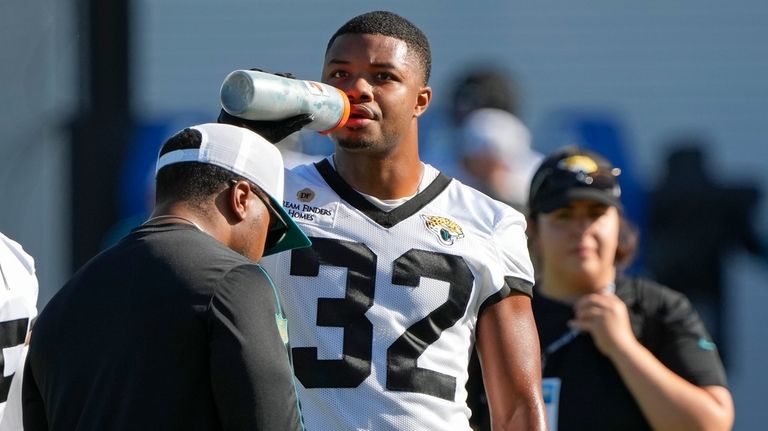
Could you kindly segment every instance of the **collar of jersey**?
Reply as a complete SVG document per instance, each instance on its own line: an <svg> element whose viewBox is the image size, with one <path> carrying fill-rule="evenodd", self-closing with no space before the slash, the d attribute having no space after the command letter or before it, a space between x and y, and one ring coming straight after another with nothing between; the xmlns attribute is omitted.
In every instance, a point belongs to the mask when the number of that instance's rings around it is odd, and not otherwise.
<svg viewBox="0 0 768 431"><path fill-rule="evenodd" d="M326 182L342 199L380 225L386 228L390 228L415 214L435 198L448 186L453 179L441 173L421 192L400 206L388 212L377 207L354 189L339 175L326 158L314 164L320 174Z"/></svg>

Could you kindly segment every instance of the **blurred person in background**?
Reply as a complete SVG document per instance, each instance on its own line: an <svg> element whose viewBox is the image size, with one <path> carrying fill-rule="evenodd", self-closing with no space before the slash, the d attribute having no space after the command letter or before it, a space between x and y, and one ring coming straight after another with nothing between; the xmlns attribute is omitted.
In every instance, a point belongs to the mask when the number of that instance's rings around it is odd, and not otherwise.
<svg viewBox="0 0 768 431"><path fill-rule="evenodd" d="M20 244L0 232L0 362L3 371L0 375L0 431L13 431L22 429L21 389L24 363L28 348L27 338L33 321L37 315L38 281L36 275L34 259L26 253Z"/></svg>
<svg viewBox="0 0 768 431"><path fill-rule="evenodd" d="M456 80L451 96L451 118L455 128L456 178L494 198L522 211L525 207L530 177L543 156L533 149L530 131L519 118L521 92L512 76L499 67L484 65L474 67Z"/></svg>
<svg viewBox="0 0 768 431"><path fill-rule="evenodd" d="M467 115L459 131L460 140L459 147L461 166L467 174L464 181L493 198L508 204L519 211L523 211L527 202L528 186L533 173L543 157L540 153L531 149L531 135L527 127L514 115L504 110L490 108L476 109Z"/></svg>
<svg viewBox="0 0 768 431"><path fill-rule="evenodd" d="M768 247L756 230L754 215L760 199L760 191L753 184L722 184L712 176L705 151L706 142L699 138L689 137L673 141L669 145L672 149L667 158L666 171L649 196L648 230L646 263L650 277L683 293L691 300L712 333L724 362L728 364L728 336L725 316L728 308L725 280L725 260L733 251L744 250L768 263Z"/></svg>
<svg viewBox="0 0 768 431"><path fill-rule="evenodd" d="M502 68L486 64L468 66L469 71L463 73L455 80L450 95L450 115L453 125L457 128L461 127L469 114L476 110L485 108L501 110L516 116L519 114L520 97L520 91L514 80Z"/></svg>
<svg viewBox="0 0 768 431"><path fill-rule="evenodd" d="M529 197L528 234L537 277L533 304L542 350L545 401L552 430L729 430L734 422L734 406L720 358L703 323L684 295L649 280L630 278L622 274L636 244L637 235L623 218L618 178L620 171L599 154L572 145L553 152L536 171L532 180Z"/></svg>

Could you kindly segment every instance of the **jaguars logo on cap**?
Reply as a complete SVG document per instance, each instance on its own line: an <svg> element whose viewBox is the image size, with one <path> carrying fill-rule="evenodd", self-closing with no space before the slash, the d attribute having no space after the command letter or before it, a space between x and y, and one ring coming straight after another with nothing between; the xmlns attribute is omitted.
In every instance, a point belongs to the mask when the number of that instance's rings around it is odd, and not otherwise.
<svg viewBox="0 0 768 431"><path fill-rule="evenodd" d="M436 235L443 245L453 245L455 241L464 237L463 229L454 221L445 217L440 216L422 215L420 216L424 219L426 228Z"/></svg>
<svg viewBox="0 0 768 431"><path fill-rule="evenodd" d="M557 166L561 169L570 171L576 173L582 172L587 174L595 172L598 170L598 164L590 157L583 155L574 155L559 161Z"/></svg>

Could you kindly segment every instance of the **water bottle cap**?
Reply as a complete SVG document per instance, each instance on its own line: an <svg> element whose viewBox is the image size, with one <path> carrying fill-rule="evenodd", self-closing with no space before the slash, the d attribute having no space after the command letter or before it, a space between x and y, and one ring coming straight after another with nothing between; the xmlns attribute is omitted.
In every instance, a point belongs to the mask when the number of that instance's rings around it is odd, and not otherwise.
<svg viewBox="0 0 768 431"><path fill-rule="evenodd" d="M335 131L342 129L345 125L350 116L351 108L348 97L341 89L335 88L341 95L344 104L342 116L339 121L337 125L331 129L319 132L322 134L329 134Z"/></svg>

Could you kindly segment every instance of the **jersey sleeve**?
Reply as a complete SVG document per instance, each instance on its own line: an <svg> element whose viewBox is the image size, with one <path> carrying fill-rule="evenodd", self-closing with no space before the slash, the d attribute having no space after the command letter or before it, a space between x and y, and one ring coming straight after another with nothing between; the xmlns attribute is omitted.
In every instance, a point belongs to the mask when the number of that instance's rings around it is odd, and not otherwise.
<svg viewBox="0 0 768 431"><path fill-rule="evenodd" d="M504 288L531 296L534 282L534 272L528 249L527 238L525 232L526 226L525 219L518 213L513 213L505 216L498 225L494 233L493 238L499 255L504 279Z"/></svg>
<svg viewBox="0 0 768 431"><path fill-rule="evenodd" d="M302 429L289 357L278 328L276 309L276 295L262 269L255 265L243 265L232 270L219 282L211 302L209 312L210 338L210 372L214 397L225 430L298 430Z"/></svg>
<svg viewBox="0 0 768 431"><path fill-rule="evenodd" d="M708 386L713 385L726 386L726 374L715 345L707 331L703 322L689 301L684 295L667 289L658 316L662 328L659 332L663 334L663 341L659 343L659 359L673 371L690 382L698 386Z"/></svg>
<svg viewBox="0 0 768 431"><path fill-rule="evenodd" d="M521 294L531 297L534 283L533 267L530 258L527 245L527 238L525 234L526 224L524 218L518 213L507 213L496 227L492 236L497 254L500 271L501 287L483 301L479 310L480 315L488 307L512 295Z"/></svg>

